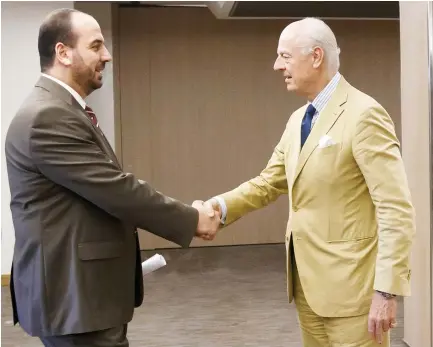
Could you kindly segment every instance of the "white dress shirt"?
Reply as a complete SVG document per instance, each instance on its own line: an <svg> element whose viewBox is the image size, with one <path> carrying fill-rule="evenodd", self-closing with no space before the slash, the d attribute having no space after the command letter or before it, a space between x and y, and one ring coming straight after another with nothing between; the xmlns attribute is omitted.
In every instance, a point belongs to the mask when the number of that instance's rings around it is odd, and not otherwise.
<svg viewBox="0 0 433 347"><path fill-rule="evenodd" d="M331 80L326 86L316 97L311 103L312 103L316 110L316 112L312 120L312 127L313 127L320 113L325 107L329 101L332 95L336 89L341 77L341 75L338 71Z"/></svg>
<svg viewBox="0 0 433 347"><path fill-rule="evenodd" d="M82 107L84 110L86 106L86 103L82 97L71 87L65 83L59 80L52 76L42 73L42 77L43 76L55 82L66 89L77 101Z"/></svg>

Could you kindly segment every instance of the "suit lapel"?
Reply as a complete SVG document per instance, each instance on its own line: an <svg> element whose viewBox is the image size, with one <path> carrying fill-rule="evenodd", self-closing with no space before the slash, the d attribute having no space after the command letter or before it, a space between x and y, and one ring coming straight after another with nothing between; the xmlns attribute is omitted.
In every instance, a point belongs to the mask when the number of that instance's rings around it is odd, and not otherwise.
<svg viewBox="0 0 433 347"><path fill-rule="evenodd" d="M299 175L312 153L317 147L320 139L323 135L327 134L332 127L344 111L344 106L347 100L349 86L342 76L334 93L325 108L320 114L307 139L303 147L300 152L293 181L293 185L295 183ZM300 148L300 135L298 135L296 139L297 148ZM300 133L300 129L301 125L299 124L298 132Z"/></svg>
<svg viewBox="0 0 433 347"><path fill-rule="evenodd" d="M95 130L97 131L97 132L100 136L102 140L103 145L104 143L106 153L110 156L114 163L120 168L122 167L118 161L117 157L114 152L111 146L100 128L99 128Z"/></svg>
<svg viewBox="0 0 433 347"><path fill-rule="evenodd" d="M83 110L81 106L80 109L84 117L86 117L96 133L97 136L100 141L103 145L102 148L105 153L109 156L118 167L121 168L120 164L118 161L117 157L114 152L110 144L106 138L101 128L94 125L93 124L89 118L85 110Z"/></svg>
<svg viewBox="0 0 433 347"><path fill-rule="evenodd" d="M114 151L111 146L104 134L102 130L99 128L97 129L98 133L100 133L102 138L105 145L108 149L108 151L111 156L111 157L118 167L121 168L121 166L119 162L118 161L117 157L114 152Z"/></svg>
<svg viewBox="0 0 433 347"><path fill-rule="evenodd" d="M95 127L90 120L86 112L70 92L63 87L57 83L48 78L41 76L39 80L36 84L36 87L44 88L54 95L67 103L75 108L83 117L87 119L97 135L98 138L102 144L102 149L120 169L121 167L113 150L111 146L100 128Z"/></svg>

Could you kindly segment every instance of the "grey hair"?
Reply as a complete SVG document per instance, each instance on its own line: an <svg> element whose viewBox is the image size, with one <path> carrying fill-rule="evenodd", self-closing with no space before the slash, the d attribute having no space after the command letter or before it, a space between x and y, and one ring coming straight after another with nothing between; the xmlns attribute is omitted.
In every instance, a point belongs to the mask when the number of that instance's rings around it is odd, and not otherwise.
<svg viewBox="0 0 433 347"><path fill-rule="evenodd" d="M304 54L308 54L313 52L314 47L318 46L323 49L329 72L333 74L339 70L340 66L340 61L339 56L341 51L337 44L337 42L334 34L328 25L320 19L308 17L292 24L296 24L297 31L299 40L303 43L301 52Z"/></svg>

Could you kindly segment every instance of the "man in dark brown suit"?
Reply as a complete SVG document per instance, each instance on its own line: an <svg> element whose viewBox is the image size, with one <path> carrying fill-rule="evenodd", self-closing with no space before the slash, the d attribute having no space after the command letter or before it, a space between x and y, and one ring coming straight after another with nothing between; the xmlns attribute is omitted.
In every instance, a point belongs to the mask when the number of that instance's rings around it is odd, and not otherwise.
<svg viewBox="0 0 433 347"><path fill-rule="evenodd" d="M15 321L30 335L40 337L45 346L128 346L126 335L127 323L132 319L134 308L142 304L143 290L140 255L136 228L142 228L184 247L188 246L195 235L205 239L214 238L219 222L219 215L210 216L199 206L192 207L159 193L147 183L122 170L113 151L99 127L96 116L83 99L101 86L104 65L112 59L105 46L99 25L92 16L73 10L59 10L49 15L40 28L38 44L42 76L10 125L7 135L5 147L11 197L11 207L16 237L11 278L11 289Z"/></svg>

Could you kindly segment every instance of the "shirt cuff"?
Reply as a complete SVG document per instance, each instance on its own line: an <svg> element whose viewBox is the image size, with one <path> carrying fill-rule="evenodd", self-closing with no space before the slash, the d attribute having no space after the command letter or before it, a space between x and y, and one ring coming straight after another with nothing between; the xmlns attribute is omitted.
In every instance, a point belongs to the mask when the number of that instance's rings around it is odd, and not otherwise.
<svg viewBox="0 0 433 347"><path fill-rule="evenodd" d="M227 207L225 202L224 199L218 196L217 196L212 199L215 199L217 201L220 206L222 215L221 216L221 224L223 224L224 225L226 220L227 214Z"/></svg>

